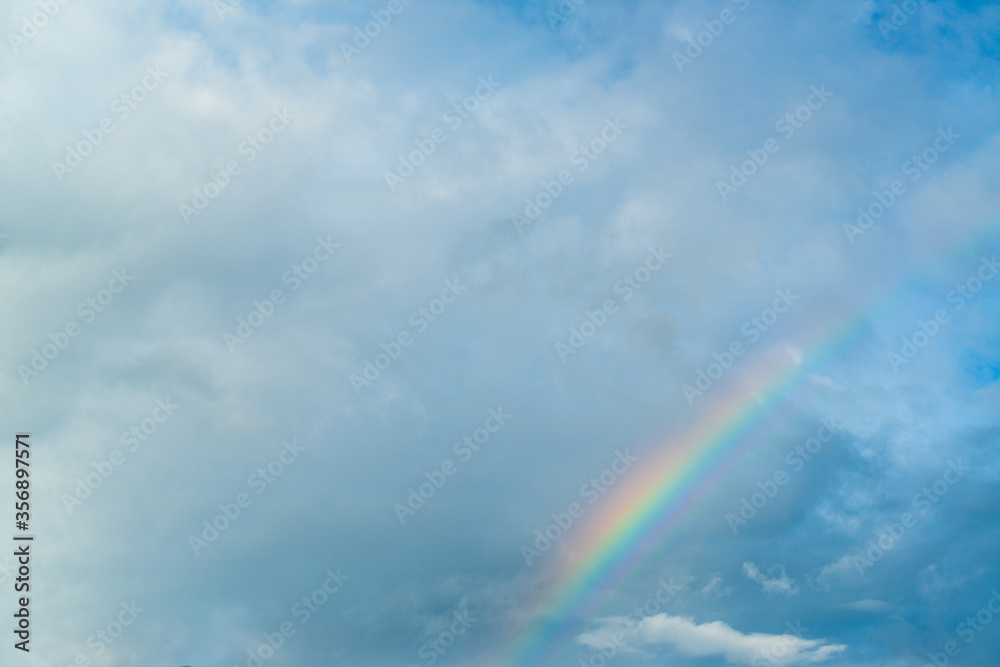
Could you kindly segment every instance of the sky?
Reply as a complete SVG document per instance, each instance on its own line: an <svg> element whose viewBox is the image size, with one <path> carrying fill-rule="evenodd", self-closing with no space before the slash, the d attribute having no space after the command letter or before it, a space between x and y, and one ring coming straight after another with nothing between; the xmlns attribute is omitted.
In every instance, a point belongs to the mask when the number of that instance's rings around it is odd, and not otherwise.
<svg viewBox="0 0 1000 667"><path fill-rule="evenodd" d="M1000 212L1000 4L952 0L783 3L765 0L651 1L219 0L6 0L0 8L0 283L0 396L6 503L15 497L15 433L31 434L31 652L18 650L8 629L0 663L30 667L642 666L823 665L842 667L995 664L1000 651ZM13 546L0 559L6 618L17 611Z"/></svg>

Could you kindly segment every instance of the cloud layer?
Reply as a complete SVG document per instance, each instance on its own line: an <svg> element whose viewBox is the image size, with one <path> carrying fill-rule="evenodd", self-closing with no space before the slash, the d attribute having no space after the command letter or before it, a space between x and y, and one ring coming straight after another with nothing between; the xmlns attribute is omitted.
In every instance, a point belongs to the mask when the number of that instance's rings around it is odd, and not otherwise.
<svg viewBox="0 0 1000 667"><path fill-rule="evenodd" d="M523 633L549 627L544 601L610 498L630 494L643 466L715 411L734 386L768 397L760 368L808 368L769 407L684 516L683 530L651 545L629 578L570 613L565 634L551 643L553 665L592 659L594 637L627 633L615 665L741 663L781 641L796 660L836 665L913 665L957 642L970 665L1000 654L1000 636L988 625L967 643L959 625L985 607L998 580L998 460L1000 352L997 265L1000 161L996 4L942 0L896 17L893 3L869 0L801 5L753 0L663 2L311 1L155 0L138 4L12 0L0 12L0 279L1 431L33 434L34 647L15 664L36 665L246 665L270 649L266 665L489 665L505 661ZM116 637L122 605L143 610ZM637 462L624 472L612 462L626 450ZM0 497L14 492L12 474L2 472ZM0 559L4 587L14 566ZM662 580L681 584L658 598Z"/></svg>

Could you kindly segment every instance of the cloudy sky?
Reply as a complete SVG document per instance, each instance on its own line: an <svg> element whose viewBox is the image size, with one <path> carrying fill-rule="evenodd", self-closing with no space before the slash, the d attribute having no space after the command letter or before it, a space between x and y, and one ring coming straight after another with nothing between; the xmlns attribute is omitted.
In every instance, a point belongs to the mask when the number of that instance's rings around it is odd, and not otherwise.
<svg viewBox="0 0 1000 667"><path fill-rule="evenodd" d="M3 665L189 667L512 665L993 665L1000 650L1000 264L1000 5L972 0L791 2L764 0L601 1L264 0L6 0L0 8L0 281L0 416L6 452L1 497L14 502L14 434L31 433L31 653L19 651L6 624ZM600 516L625 520L644 481L670 478L655 462L690 446L688 461L715 441L690 435L725 426L741 413L744 427L619 566L569 608L552 603L586 560ZM5 614L15 613L13 547L0 560Z"/></svg>

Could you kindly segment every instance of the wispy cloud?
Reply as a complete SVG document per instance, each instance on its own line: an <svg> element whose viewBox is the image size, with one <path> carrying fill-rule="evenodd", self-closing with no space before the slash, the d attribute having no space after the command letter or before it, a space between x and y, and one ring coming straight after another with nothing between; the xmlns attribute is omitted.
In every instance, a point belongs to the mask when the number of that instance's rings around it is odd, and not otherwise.
<svg viewBox="0 0 1000 667"><path fill-rule="evenodd" d="M777 566L771 569L772 572L777 572L779 576L775 577L768 576L761 572L759 568L750 562L743 562L743 572L749 579L761 585L765 593L771 594L796 595L799 591L797 584L788 577L783 566Z"/></svg>

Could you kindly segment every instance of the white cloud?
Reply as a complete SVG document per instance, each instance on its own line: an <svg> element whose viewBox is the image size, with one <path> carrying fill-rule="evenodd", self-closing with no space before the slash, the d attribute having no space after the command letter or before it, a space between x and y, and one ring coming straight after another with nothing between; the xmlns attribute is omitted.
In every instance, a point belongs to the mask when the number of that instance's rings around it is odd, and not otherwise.
<svg viewBox="0 0 1000 667"><path fill-rule="evenodd" d="M828 585L830 579L844 577L857 572L857 570L852 560L852 556L849 554L843 556L836 561L823 567L819 574L818 581L824 585Z"/></svg>
<svg viewBox="0 0 1000 667"><path fill-rule="evenodd" d="M743 572L750 579L762 585L764 592L769 594L778 593L791 596L796 595L799 591L797 584L787 576L784 567L780 566L771 569L780 572L779 578L770 577L761 572L753 563L745 562L743 565Z"/></svg>
<svg viewBox="0 0 1000 667"><path fill-rule="evenodd" d="M812 664L824 661L844 651L848 646L840 644L828 644L824 639L807 639L791 634L742 633L719 621L697 624L691 618L659 614L635 623L621 617L611 617L599 620L599 628L577 637L577 643L595 648L611 642L616 633L624 633L629 648L633 650L654 645L666 645L678 653L693 657L723 656L730 664L749 665L757 658L766 660L769 664L783 666Z"/></svg>
<svg viewBox="0 0 1000 667"><path fill-rule="evenodd" d="M724 597L732 593L732 588L724 585L721 573L713 573L700 592L701 596L716 598Z"/></svg>

